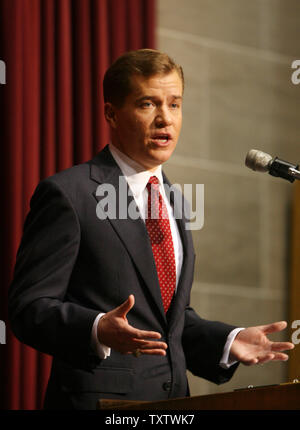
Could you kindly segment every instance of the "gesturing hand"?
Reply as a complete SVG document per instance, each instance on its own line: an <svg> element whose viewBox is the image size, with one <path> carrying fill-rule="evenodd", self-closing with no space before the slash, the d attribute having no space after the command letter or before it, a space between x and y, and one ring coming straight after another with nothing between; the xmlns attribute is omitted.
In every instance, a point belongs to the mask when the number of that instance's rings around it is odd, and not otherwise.
<svg viewBox="0 0 300 430"><path fill-rule="evenodd" d="M126 315L131 310L135 303L133 295L130 295L126 301L118 307L107 313L101 317L98 323L97 333L99 341L103 344L115 350L124 354L128 354L132 353L138 349L143 354L162 355L166 355L167 344L156 340L161 338L160 333L153 331L146 331L137 329L129 325Z"/></svg>
<svg viewBox="0 0 300 430"><path fill-rule="evenodd" d="M293 349L294 345L289 342L273 342L268 339L267 334L281 331L286 328L287 324L284 320L280 322L277 322L266 325L247 328L239 332L232 344L230 352L230 358L234 359L241 362L246 365L261 364L271 361L285 361L288 359L288 355L281 352L281 351Z"/></svg>

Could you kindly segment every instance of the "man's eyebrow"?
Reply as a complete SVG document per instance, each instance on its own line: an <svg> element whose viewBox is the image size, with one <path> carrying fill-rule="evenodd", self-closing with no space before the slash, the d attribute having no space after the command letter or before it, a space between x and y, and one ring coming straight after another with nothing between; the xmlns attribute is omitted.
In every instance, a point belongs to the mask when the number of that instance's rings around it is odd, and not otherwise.
<svg viewBox="0 0 300 430"><path fill-rule="evenodd" d="M136 99L136 102L140 102L144 100L153 100L153 101L158 99L160 97L154 96L149 96L151 95L147 96L147 95ZM180 95L173 95L170 98L178 100L176 99L180 99L184 98Z"/></svg>

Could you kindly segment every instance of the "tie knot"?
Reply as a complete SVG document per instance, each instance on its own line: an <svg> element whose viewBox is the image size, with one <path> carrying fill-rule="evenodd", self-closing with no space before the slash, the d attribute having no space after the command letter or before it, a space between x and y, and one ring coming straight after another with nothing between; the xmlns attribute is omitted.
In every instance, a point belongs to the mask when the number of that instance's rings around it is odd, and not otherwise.
<svg viewBox="0 0 300 430"><path fill-rule="evenodd" d="M159 185L159 181L157 177L155 176L151 176L149 179L148 184L147 182L147 186L148 190L150 186L151 188L151 185Z"/></svg>

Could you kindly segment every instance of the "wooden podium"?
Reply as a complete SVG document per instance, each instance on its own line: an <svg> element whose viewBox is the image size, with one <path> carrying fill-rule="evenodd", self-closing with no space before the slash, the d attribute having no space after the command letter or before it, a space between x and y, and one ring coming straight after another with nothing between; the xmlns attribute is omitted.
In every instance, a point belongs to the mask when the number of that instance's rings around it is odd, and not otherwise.
<svg viewBox="0 0 300 430"><path fill-rule="evenodd" d="M97 407L99 409L112 410L185 410L300 410L300 383L296 382L277 385L242 389L231 392L217 394L180 398L176 398L168 400L148 402L104 399L99 400Z"/></svg>

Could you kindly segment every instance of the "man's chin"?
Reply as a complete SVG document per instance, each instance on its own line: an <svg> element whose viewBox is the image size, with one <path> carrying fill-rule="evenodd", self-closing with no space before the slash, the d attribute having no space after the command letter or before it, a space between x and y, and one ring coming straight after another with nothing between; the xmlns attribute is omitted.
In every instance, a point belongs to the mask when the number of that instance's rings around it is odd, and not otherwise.
<svg viewBox="0 0 300 430"><path fill-rule="evenodd" d="M173 147L165 147L161 148L156 148L151 150L150 154L149 154L155 164L156 161L157 165L158 165L162 164L168 161L170 157L171 157L173 153L175 148Z"/></svg>
<svg viewBox="0 0 300 430"><path fill-rule="evenodd" d="M154 169L159 166L162 165L168 161L171 156L171 154L168 156L154 157L148 160L147 165L148 169Z"/></svg>

